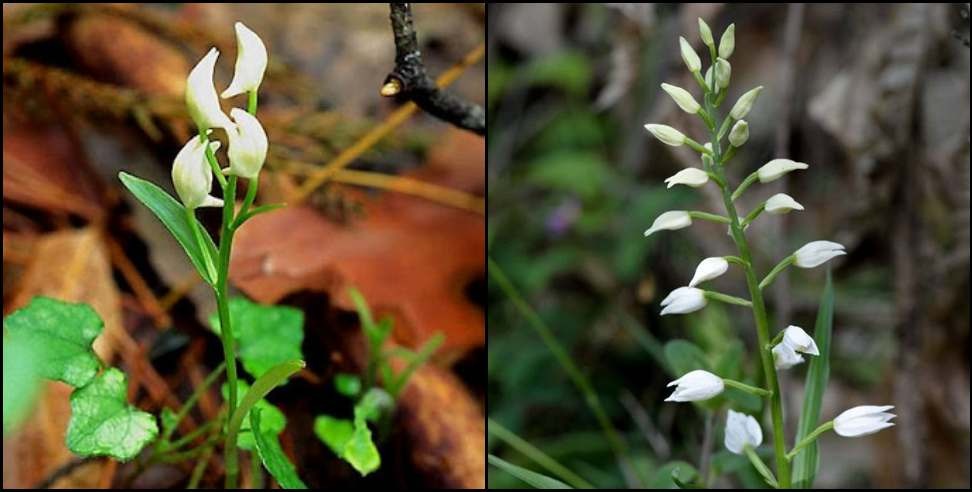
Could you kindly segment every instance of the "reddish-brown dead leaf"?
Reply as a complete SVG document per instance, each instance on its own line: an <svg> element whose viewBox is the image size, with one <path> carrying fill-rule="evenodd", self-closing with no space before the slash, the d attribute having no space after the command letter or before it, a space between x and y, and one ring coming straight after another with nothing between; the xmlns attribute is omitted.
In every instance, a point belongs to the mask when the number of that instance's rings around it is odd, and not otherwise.
<svg viewBox="0 0 972 492"><path fill-rule="evenodd" d="M449 360L484 342L484 317L481 309L470 302L465 291L470 282L483 275L485 260L485 226L481 216L418 198L394 193L373 194L351 189L349 193L362 202L364 217L347 224L334 222L307 205L292 206L257 217L240 229L235 239L230 271L232 281L248 295L261 302L274 303L288 294L303 290L322 290L328 292L336 306L352 311L353 306L347 294L347 287L355 286L362 292L377 316L389 313L395 320L394 339L398 344L415 348L439 331L446 333L446 341L439 355ZM454 131L447 134L442 145L432 152L429 164L408 175L473 192L482 191L485 175L484 144L481 138L467 138L465 132Z"/></svg>

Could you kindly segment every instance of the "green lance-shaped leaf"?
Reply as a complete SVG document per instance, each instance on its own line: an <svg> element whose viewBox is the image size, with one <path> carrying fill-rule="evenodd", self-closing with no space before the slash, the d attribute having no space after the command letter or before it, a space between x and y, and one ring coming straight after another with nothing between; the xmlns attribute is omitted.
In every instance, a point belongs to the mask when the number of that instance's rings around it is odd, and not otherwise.
<svg viewBox="0 0 972 492"><path fill-rule="evenodd" d="M174 198L155 184L124 172L119 172L119 178L129 191L142 203L152 211L185 250L190 260L201 276L208 284L214 284L215 280L210 276L208 263L217 256L216 246L207 232L194 217L195 224L191 224L185 208ZM193 231L193 227L197 227L203 239L204 247L209 251L203 251Z"/></svg>
<svg viewBox="0 0 972 492"><path fill-rule="evenodd" d="M4 327L7 336L21 344L37 348L35 364L39 376L64 382L75 387L84 387L95 377L102 364L91 348L92 343L102 331L103 322L94 310L86 304L76 304L40 296L32 299L28 305L5 318Z"/></svg>
<svg viewBox="0 0 972 492"><path fill-rule="evenodd" d="M118 369L109 368L88 385L73 392L70 399L72 413L67 431L66 442L68 449L81 457L109 456L122 461L129 461L158 436L158 428L155 417L128 404L126 400L127 382L125 374Z"/></svg>
<svg viewBox="0 0 972 492"><path fill-rule="evenodd" d="M252 408L261 410L262 416L262 426L263 432L271 434L275 437L279 435L285 429L287 420L284 413L277 407L264 399L259 399ZM239 448L246 450L253 450L255 446L254 436L250 424L250 419L244 417L240 428L237 442ZM242 380L238 380L237 385L238 389L237 394L244 395L250 390L250 386ZM228 398L228 383L224 383L221 388L221 392L224 399Z"/></svg>
<svg viewBox="0 0 972 492"><path fill-rule="evenodd" d="M229 300L229 309L234 335L239 344L238 354L246 371L255 378L259 378L271 368L284 362L303 358L301 347L304 335L303 330L304 317L302 311L291 307L281 306L264 306L239 297L234 297ZM219 315L213 312L209 320L214 331L220 333Z"/></svg>
<svg viewBox="0 0 972 492"><path fill-rule="evenodd" d="M283 489L306 489L307 487L298 476L295 467L283 452L277 438L277 434L273 431L266 431L261 425L261 416L262 412L260 408L256 407L250 412L250 423L254 433L257 452L264 466Z"/></svg>
<svg viewBox="0 0 972 492"><path fill-rule="evenodd" d="M834 307L834 293L829 269L818 311L813 337L821 355L811 358L806 378L804 400L796 437L794 442L799 442L817 427L823 397L829 377L829 360ZM793 464L793 486L800 488L811 488L819 466L819 454L818 443L814 441L795 457Z"/></svg>
<svg viewBox="0 0 972 492"><path fill-rule="evenodd" d="M521 480L534 488L541 489L569 489L573 488L558 480L513 464L489 453L488 458L488 463L500 469Z"/></svg>
<svg viewBox="0 0 972 492"><path fill-rule="evenodd" d="M386 381L386 387L394 399L397 399L401 392L407 385L409 379L420 366L426 362L445 341L445 337L443 333L439 332L425 342L411 359L406 367L391 381Z"/></svg>

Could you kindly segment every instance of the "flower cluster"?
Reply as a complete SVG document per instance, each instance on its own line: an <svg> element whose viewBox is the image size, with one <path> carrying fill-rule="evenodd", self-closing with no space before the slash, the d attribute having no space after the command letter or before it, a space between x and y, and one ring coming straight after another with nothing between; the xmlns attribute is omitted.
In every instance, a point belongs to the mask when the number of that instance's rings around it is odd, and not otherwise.
<svg viewBox="0 0 972 492"><path fill-rule="evenodd" d="M172 179L178 196L187 209L211 206L223 206L223 201L210 195L214 171L254 180L265 162L268 147L268 139L263 127L254 115L255 109L256 93L262 81L267 64L267 51L260 37L239 21L235 25L238 51L234 77L229 87L221 95L223 99L246 93L250 95L250 112L234 107L228 116L222 111L213 80L215 65L220 52L213 47L188 74L185 96L188 110L200 133L188 141L176 157L172 170ZM221 142L208 140L213 128L224 129L229 143L227 153L230 163L228 168L220 170L214 155Z"/></svg>
<svg viewBox="0 0 972 492"><path fill-rule="evenodd" d="M707 400L721 394L727 385L771 399L774 422L774 441L781 486L790 486L786 462L825 430L833 429L838 435L851 437L869 434L890 426L890 406L862 406L853 408L821 426L793 448L783 461L782 406L775 370L783 370L804 362L803 355L820 356L815 340L800 327L791 325L781 331L771 340L761 292L787 267L814 268L845 253L843 245L829 241L812 241L778 263L758 284L745 235L746 228L763 213L784 214L794 210L801 211L805 208L789 195L781 193L771 196L744 217L737 214L735 202L752 184L772 182L793 171L809 169L807 164L783 158L772 159L745 178L735 190L730 190L724 167L749 138L749 126L745 120L763 88L759 86L744 93L720 123L717 109L727 95L731 72L729 58L735 47L733 24L724 32L717 49L710 28L699 18L699 33L711 56L712 64L702 77L702 62L688 41L680 36L681 57L703 92L702 104L687 90L664 82L661 87L684 112L699 116L709 130L709 142L701 144L675 128L659 124L648 124L644 127L662 143L672 146L686 145L700 154L702 167L685 169L666 179L667 187L682 185L698 188L712 182L720 188L726 205L726 216L706 212L678 210L663 212L644 233L646 237L663 230L677 230L691 226L694 218L727 224L740 256L709 257L700 262L687 286L677 288L661 301L661 315L690 313L702 309L711 300L752 307L756 320L760 354L763 364L765 388L757 388L702 370L690 371L670 383L675 389L666 401L682 402ZM762 443L763 436L758 419L729 409L725 433L725 446L730 452L748 455L770 484L776 484L776 479L751 451ZM702 284L726 273L731 262L745 271L751 301L700 288Z"/></svg>

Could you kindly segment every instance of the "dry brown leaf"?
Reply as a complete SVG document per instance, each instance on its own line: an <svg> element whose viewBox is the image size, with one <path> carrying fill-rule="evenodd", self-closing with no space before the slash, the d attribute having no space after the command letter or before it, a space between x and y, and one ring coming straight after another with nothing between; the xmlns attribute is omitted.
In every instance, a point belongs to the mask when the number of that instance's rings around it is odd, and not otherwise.
<svg viewBox="0 0 972 492"><path fill-rule="evenodd" d="M274 303L289 294L304 290L322 290L329 293L334 305L352 311L353 306L346 292L349 286L355 286L363 293L377 316L388 314L395 319L394 342L414 349L437 332L445 332L446 340L438 355L447 359L456 358L469 349L483 345L485 337L484 314L466 296L465 287L483 274L485 263L485 226L483 217L422 199L394 193L372 194L352 190L347 193L362 202L364 217L347 225L331 221L310 206L292 206L257 217L240 229L235 240L230 272L233 283L256 301ZM464 131L448 132L441 145L430 154L429 163L408 176L473 192L482 191L485 175L483 139L467 137Z"/></svg>

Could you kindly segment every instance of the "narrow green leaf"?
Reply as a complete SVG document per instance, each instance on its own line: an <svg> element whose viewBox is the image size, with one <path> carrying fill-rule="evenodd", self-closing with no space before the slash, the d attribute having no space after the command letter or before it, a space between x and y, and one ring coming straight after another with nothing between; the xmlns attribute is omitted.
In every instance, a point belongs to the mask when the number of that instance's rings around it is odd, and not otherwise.
<svg viewBox="0 0 972 492"><path fill-rule="evenodd" d="M363 328L368 332L374 324L374 322L371 311L361 292L357 288L352 287L348 289L348 293L351 298L359 316Z"/></svg>
<svg viewBox="0 0 972 492"><path fill-rule="evenodd" d="M759 457L755 450L747 446L745 449L745 454L750 461L754 468L760 475L766 483L768 485L773 488L779 488L778 483L771 470L767 466Z"/></svg>
<svg viewBox="0 0 972 492"><path fill-rule="evenodd" d="M318 438L328 446L337 456L341 457L345 447L354 432L354 426L352 421L345 419L340 419L332 417L328 415L320 415L316 417L314 424L314 431Z"/></svg>
<svg viewBox="0 0 972 492"><path fill-rule="evenodd" d="M301 347L304 335L303 328L304 316L301 310L285 306L264 306L240 297L233 297L228 301L234 336L239 342L238 354L246 371L255 378L259 378L271 368L283 362L303 358ZM220 333L219 314L214 313L209 318L210 324L215 332Z"/></svg>
<svg viewBox="0 0 972 492"><path fill-rule="evenodd" d="M92 349L92 343L103 330L103 321L89 305L70 303L47 297L37 296L32 299L29 304L6 317L3 324L7 335L20 344L37 348L35 362L39 376L61 381L75 387L83 387L93 380L102 364Z"/></svg>
<svg viewBox="0 0 972 492"><path fill-rule="evenodd" d="M148 444L158 436L158 427L154 416L129 405L126 400L127 383L125 374L118 369L109 368L88 385L73 392L70 398L72 412L67 432L66 443L69 450L81 457L110 456L122 461L131 460Z"/></svg>
<svg viewBox="0 0 972 492"><path fill-rule="evenodd" d="M350 464L363 476L367 475L375 470L379 468L381 461L379 453L372 439L372 434L365 420L356 418L353 433L346 443L341 457Z"/></svg>
<svg viewBox="0 0 972 492"><path fill-rule="evenodd" d="M191 262L204 280L210 284L214 283L208 272L207 265L207 254L215 258L216 246L206 230L196 221L197 226L209 251L203 251L198 244L187 216L185 208L174 198L155 184L124 172L119 172L119 178L129 191L142 203L152 211L184 249L189 257Z"/></svg>
<svg viewBox="0 0 972 492"><path fill-rule="evenodd" d="M526 483L534 488L541 489L571 489L571 487L560 481L536 472L512 464L496 456L488 454L488 463L510 474Z"/></svg>
<svg viewBox="0 0 972 492"><path fill-rule="evenodd" d="M578 475L502 425L488 417L487 422L487 429L489 433L526 456L549 472L576 488L587 489L594 488L591 484Z"/></svg>
<svg viewBox="0 0 972 492"><path fill-rule="evenodd" d="M819 308L813 336L821 355L811 358L806 378L804 401L795 442L799 442L817 427L823 398L829 378L829 360L834 309L834 292L829 268ZM818 445L816 441L795 456L793 464L793 486L800 488L812 488L815 477L819 467L819 454Z"/></svg>
<svg viewBox="0 0 972 492"><path fill-rule="evenodd" d="M261 425L261 409L255 407L250 413L250 421L256 442L256 449L264 466L283 489L307 489L307 487L298 476L295 467L286 456L280 446L277 436L273 431L265 432Z"/></svg>
<svg viewBox="0 0 972 492"><path fill-rule="evenodd" d="M262 414L263 427L263 431L267 433L271 433L276 436L283 432L287 422L285 414L279 408L262 398L253 407L254 410L260 410ZM253 450L255 446L254 436L250 424L250 420L245 415L237 438L238 448L246 450ZM237 395L244 395L249 391L250 387L245 381L237 380ZM221 393L224 399L228 399L228 392L229 388L228 383L224 383L221 387Z"/></svg>
<svg viewBox="0 0 972 492"><path fill-rule="evenodd" d="M396 399L400 393L407 385L408 380L417 369L429 359L442 344L445 340L444 334L439 332L424 343L415 356L401 372L395 377L394 381L386 385L390 394Z"/></svg>
<svg viewBox="0 0 972 492"><path fill-rule="evenodd" d="M306 365L301 359L282 363L272 368L259 378L255 382L245 394L241 400L227 427L227 433L238 438L243 422L249 411L269 393L272 389L285 383L288 378Z"/></svg>
<svg viewBox="0 0 972 492"><path fill-rule="evenodd" d="M337 391L344 396L353 397L357 396L360 393L362 384L360 379L357 375L348 373L339 373L335 375L334 384Z"/></svg>

